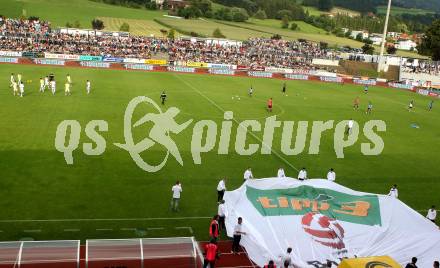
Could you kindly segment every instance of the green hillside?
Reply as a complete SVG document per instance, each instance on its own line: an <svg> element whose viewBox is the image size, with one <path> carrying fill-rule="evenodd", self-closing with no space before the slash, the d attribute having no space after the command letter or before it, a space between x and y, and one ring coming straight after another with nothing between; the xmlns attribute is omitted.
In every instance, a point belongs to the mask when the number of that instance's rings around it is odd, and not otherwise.
<svg viewBox="0 0 440 268"><path fill-rule="evenodd" d="M2 2L7 2L7 4L0 4L0 14L9 17L18 17L22 15L29 16L37 16L43 19L51 22L53 26L64 26L67 22L71 23L78 20L82 28L91 28L91 21L97 17L109 17L133 19L151 20L166 13L160 11L153 11L141 9L137 9L111 5L101 3L87 0L71 0L67 1L59 0L2 0Z"/></svg>

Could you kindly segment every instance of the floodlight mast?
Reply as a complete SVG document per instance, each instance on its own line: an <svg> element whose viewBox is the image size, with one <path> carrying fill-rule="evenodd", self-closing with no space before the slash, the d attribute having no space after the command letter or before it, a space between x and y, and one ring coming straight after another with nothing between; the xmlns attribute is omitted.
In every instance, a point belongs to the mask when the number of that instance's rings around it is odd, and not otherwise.
<svg viewBox="0 0 440 268"><path fill-rule="evenodd" d="M388 0L388 4L387 9L385 21L384 28L381 45L380 53L378 61L377 71L379 74L382 69L382 65L384 50L386 41L387 31L388 26L389 18L390 13L391 5L392 0Z"/></svg>

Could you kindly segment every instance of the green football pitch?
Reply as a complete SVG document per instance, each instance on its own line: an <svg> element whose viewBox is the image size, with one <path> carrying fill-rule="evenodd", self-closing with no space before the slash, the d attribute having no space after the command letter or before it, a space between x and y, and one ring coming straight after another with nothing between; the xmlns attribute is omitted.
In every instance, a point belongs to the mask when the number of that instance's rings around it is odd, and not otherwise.
<svg viewBox="0 0 440 268"><path fill-rule="evenodd" d="M392 183L398 184L400 199L423 214L433 204L438 203L440 164L439 153L440 108L435 103L433 111L427 111L429 98L402 90L371 87L368 94L364 94L362 86L300 81L287 81L287 97L281 93L282 80L170 73L8 65L2 64L0 71L0 240L15 240L27 237L38 239L66 239L183 236L195 235L199 239L206 239L210 216L216 213L216 186L219 178L226 177L229 191L242 185L244 169L250 165L256 178L274 177L278 168L283 166L288 176L296 177L298 168L307 167L310 178L324 178L329 168L335 168L338 183L360 191L387 194ZM285 156L280 151L281 130L275 130L273 146L274 153L267 155L240 156L233 149L237 126L234 122L229 155L217 155L218 142L212 151L201 155L201 165L194 164L190 149L194 123L177 135L171 134L182 156L183 167L171 155L164 168L155 173L145 172L136 165L128 153L112 144L124 142L124 113L128 103L136 96L147 96L159 103L159 94L165 89L169 97L164 108L177 107L181 111L176 118L176 122L214 120L220 129L225 111L232 111L237 122L252 118L264 124L266 116L276 115L279 121L309 121L309 129L304 152L294 156ZM378 133L385 143L384 151L378 156L366 156L361 153L360 144L368 140L361 134L357 143L345 150L345 158L337 159L333 146L334 129L323 132L319 154L308 155L311 123L315 121L345 120L354 118L362 126L367 120L378 119L386 121L387 131ZM55 149L54 141L58 124L64 120L77 120L82 128L79 146L73 153L74 165L67 165L62 154ZM83 154L82 144L91 142L84 130L90 120L104 120L108 122L108 132L101 132L107 146L103 155L91 156ZM58 92L53 96L50 92L38 93L39 78L53 72L58 81ZM26 84L24 98L14 97L9 86L10 73L21 73ZM174 213L169 210L172 184L179 179L183 186L180 212ZM155 145L141 155L148 163L159 163L167 152L160 145ZM73 84L71 96L64 96L63 86L67 72L72 76ZM134 136L138 140L147 136L148 125L135 130ZM274 110L270 115L264 107L269 97L274 99ZM259 143L263 132L254 132L256 137L248 136L247 143ZM150 109L146 105L137 109L134 118L138 119ZM355 111L351 106L357 95L361 100L361 110ZM372 115L364 114L368 100L375 104ZM92 83L91 95L85 93L85 82L88 78ZM415 110L409 113L406 107L411 99L415 101ZM255 90L253 98L246 96L251 84ZM276 155L280 154L290 165Z"/></svg>

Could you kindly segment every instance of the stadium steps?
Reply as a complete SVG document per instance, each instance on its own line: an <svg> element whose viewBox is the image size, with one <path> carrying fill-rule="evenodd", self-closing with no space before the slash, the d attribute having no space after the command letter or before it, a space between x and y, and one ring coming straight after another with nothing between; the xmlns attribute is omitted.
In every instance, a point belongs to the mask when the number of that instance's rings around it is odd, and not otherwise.
<svg viewBox="0 0 440 268"><path fill-rule="evenodd" d="M242 247L239 254L232 254L231 251L232 245L232 241L219 241L218 244L220 254L220 259L216 261L216 268L254 268L259 267L250 261L250 260L247 254ZM204 246L209 242L200 242L200 249L204 252Z"/></svg>
<svg viewBox="0 0 440 268"><path fill-rule="evenodd" d="M354 61L341 60L338 70L339 73L354 76L377 77L377 63L364 62ZM390 80L399 80L399 68L396 66L389 66L388 72L383 73L380 77Z"/></svg>

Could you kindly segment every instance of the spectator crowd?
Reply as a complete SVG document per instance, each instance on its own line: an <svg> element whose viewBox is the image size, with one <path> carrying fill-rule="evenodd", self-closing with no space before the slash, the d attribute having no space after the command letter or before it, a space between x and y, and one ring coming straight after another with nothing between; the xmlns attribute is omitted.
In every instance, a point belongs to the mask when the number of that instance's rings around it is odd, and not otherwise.
<svg viewBox="0 0 440 268"><path fill-rule="evenodd" d="M327 49L321 48L320 44L304 41L290 41L278 39L250 39L241 43L232 45L225 45L209 43L205 40L183 39L169 39L138 36L116 36L109 34L91 34L85 35L65 33L51 28L50 23L37 20L25 20L5 18L0 18L0 50L7 50L33 52L43 52L69 54L149 59L159 52L167 54L170 61L186 61L203 62L238 65L256 68L260 66L269 67L303 69L308 70L313 68L311 63L313 58L320 58L333 59L337 58L335 53Z"/></svg>

